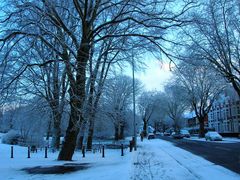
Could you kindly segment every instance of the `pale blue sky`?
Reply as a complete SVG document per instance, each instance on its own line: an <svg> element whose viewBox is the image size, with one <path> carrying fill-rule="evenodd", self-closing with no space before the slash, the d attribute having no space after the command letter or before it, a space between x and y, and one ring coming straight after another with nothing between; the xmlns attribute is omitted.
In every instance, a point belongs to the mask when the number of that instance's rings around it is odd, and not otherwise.
<svg viewBox="0 0 240 180"><path fill-rule="evenodd" d="M145 86L146 90L163 90L163 87L166 83L171 77L171 72L169 69L169 64L166 62L160 62L154 59L149 61L148 66L144 72L136 72L136 78L137 78L142 81Z"/></svg>

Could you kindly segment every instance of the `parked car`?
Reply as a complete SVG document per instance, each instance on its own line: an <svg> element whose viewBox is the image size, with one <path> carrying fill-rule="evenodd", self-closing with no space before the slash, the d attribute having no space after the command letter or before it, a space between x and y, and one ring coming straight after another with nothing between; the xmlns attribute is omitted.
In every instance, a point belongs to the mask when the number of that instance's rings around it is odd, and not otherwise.
<svg viewBox="0 0 240 180"><path fill-rule="evenodd" d="M155 138L159 138L164 135L162 134L164 133L157 133L159 132L155 133Z"/></svg>
<svg viewBox="0 0 240 180"><path fill-rule="evenodd" d="M218 132L212 131L210 131L206 133L205 136L206 142L207 140L214 141L218 141L216 140L222 141L222 137Z"/></svg>
<svg viewBox="0 0 240 180"><path fill-rule="evenodd" d="M175 139L181 139L185 136L183 135L182 134L178 132L174 132L170 135Z"/></svg>
<svg viewBox="0 0 240 180"><path fill-rule="evenodd" d="M182 129L181 131L180 129L180 134L184 135L182 136L185 137L190 138L190 134L188 130L186 130Z"/></svg>
<svg viewBox="0 0 240 180"><path fill-rule="evenodd" d="M153 139L155 139L155 135L153 133L149 133L148 136L148 140Z"/></svg>
<svg viewBox="0 0 240 180"><path fill-rule="evenodd" d="M170 136L171 135L170 132L164 132L164 136Z"/></svg>

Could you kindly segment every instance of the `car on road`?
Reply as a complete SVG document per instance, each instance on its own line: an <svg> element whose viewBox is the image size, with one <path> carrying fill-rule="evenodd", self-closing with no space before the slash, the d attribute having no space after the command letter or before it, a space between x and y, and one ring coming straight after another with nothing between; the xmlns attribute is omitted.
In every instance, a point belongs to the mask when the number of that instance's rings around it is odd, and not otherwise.
<svg viewBox="0 0 240 180"><path fill-rule="evenodd" d="M153 139L155 139L155 134L151 133L149 133L148 136L148 140Z"/></svg>
<svg viewBox="0 0 240 180"><path fill-rule="evenodd" d="M169 132L164 132L164 136L170 136L172 134Z"/></svg>
<svg viewBox="0 0 240 180"><path fill-rule="evenodd" d="M205 136L206 142L207 140L214 141L222 141L222 137L218 132L212 131L210 131L206 133Z"/></svg>
<svg viewBox="0 0 240 180"><path fill-rule="evenodd" d="M156 134L155 132L155 138L161 138L163 135L163 133L161 133L157 132Z"/></svg>
<svg viewBox="0 0 240 180"><path fill-rule="evenodd" d="M174 132L170 135L175 139L181 139L185 136L183 135L179 132Z"/></svg>
<svg viewBox="0 0 240 180"><path fill-rule="evenodd" d="M190 138L190 134L188 130L182 129L181 128L180 133L181 135L182 133L183 137Z"/></svg>

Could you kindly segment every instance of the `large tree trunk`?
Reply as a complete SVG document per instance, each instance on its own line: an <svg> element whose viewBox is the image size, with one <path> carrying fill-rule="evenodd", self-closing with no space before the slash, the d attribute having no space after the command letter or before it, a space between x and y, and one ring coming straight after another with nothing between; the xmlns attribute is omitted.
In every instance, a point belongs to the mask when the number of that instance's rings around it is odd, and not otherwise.
<svg viewBox="0 0 240 180"><path fill-rule="evenodd" d="M143 136L146 137L147 135L147 121L144 120L143 123L144 121L143 132Z"/></svg>
<svg viewBox="0 0 240 180"><path fill-rule="evenodd" d="M69 95L70 93L70 101L71 113L69 122L65 137L65 141L61 150L58 157L58 160L71 160L76 146L76 142L79 131L79 127L83 122L84 103L86 99L85 95L86 87L86 67L89 60L90 46L90 39L89 35L91 31L91 24L88 22L84 22L82 28L83 32L80 47L77 51L76 68L75 67L76 72L72 70L72 67L70 63L70 59L67 60L68 52L65 52L66 56L65 60L66 70L70 84Z"/></svg>
<svg viewBox="0 0 240 180"><path fill-rule="evenodd" d="M204 137L205 135L204 122L204 117L200 117L198 118L199 122L199 137Z"/></svg>
<svg viewBox="0 0 240 180"><path fill-rule="evenodd" d="M76 145L77 136L79 132L79 129L74 122L77 118L75 115L78 113L72 112L71 113L71 114L68 126L65 137L62 148L59 154L58 159L59 160L63 160L68 161L72 160L72 156L73 156ZM73 109L72 111L74 111Z"/></svg>

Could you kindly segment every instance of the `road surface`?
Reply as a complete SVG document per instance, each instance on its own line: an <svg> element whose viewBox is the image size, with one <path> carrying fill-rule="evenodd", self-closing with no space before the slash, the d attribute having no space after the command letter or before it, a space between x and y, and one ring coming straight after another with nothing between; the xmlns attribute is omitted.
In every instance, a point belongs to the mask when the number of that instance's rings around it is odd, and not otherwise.
<svg viewBox="0 0 240 180"><path fill-rule="evenodd" d="M199 141L184 139L174 139L171 137L167 136L163 136L159 138L165 140L175 143L173 144L176 146L182 148L193 153L194 154L198 155L216 164L222 166L231 170L239 174L240 174L240 142L236 143L229 143L213 142Z"/></svg>

